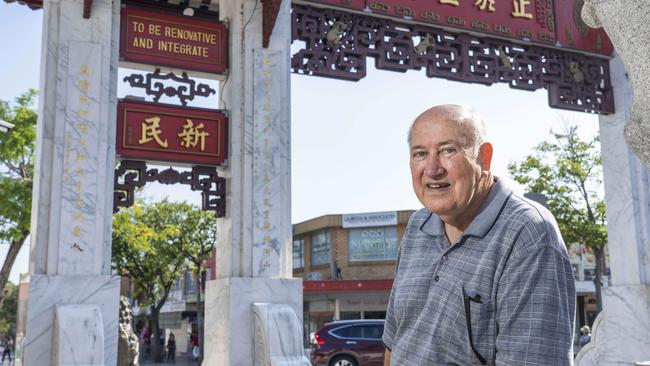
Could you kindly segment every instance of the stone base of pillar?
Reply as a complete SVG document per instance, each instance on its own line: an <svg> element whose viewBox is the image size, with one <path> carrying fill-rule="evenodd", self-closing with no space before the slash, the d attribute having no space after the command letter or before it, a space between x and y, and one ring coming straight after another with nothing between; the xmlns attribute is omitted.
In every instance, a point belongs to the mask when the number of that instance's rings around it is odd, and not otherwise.
<svg viewBox="0 0 650 366"><path fill-rule="evenodd" d="M604 311L599 314L593 326L591 342L584 347L578 354L576 358L576 366L589 366L593 365L604 366L634 365L638 362L650 361L650 339L647 335L650 328L650 287L646 285L628 285L626 286L612 286L603 288L603 305Z"/></svg>
<svg viewBox="0 0 650 366"><path fill-rule="evenodd" d="M302 345L302 311L303 307L302 292L302 279L239 278L223 278L207 282L205 292L205 353L203 365L208 366L249 366L255 364L254 356L255 342L254 324L252 308L253 303L265 303L286 304L294 311L300 325L300 329L288 337L293 337L292 342L298 342Z"/></svg>
<svg viewBox="0 0 650 366"><path fill-rule="evenodd" d="M254 320L254 331L255 365L286 366L311 366L311 364L304 354L302 337L295 336L302 333L303 325L295 313L292 307L286 304L253 303L252 310Z"/></svg>
<svg viewBox="0 0 650 366"><path fill-rule="evenodd" d="M57 366L104 366L104 337L102 313L98 305L75 305L57 305L54 312L55 314L53 334L52 365Z"/></svg>
<svg viewBox="0 0 650 366"><path fill-rule="evenodd" d="M117 350L117 331L119 312L119 292L120 280L119 276L44 275L31 275L30 279L26 337L24 343L24 365L29 366L58 365L85 365L92 364L115 365ZM97 360L98 355L89 355L93 348L89 348L90 339L83 339L93 330L103 329L103 360L88 364L87 360ZM70 322L71 318L77 321L87 321L86 327L78 328ZM58 326L55 326L55 312L58 316L57 320ZM73 307L79 307L78 312L74 314ZM53 350L56 345L60 346L58 351ZM61 339L64 333L67 340Z"/></svg>

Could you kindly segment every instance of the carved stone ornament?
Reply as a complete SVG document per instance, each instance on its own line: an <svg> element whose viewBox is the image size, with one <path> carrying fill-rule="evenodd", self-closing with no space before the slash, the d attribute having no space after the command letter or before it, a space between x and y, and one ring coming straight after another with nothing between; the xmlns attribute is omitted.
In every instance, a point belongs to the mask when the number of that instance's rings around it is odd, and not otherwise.
<svg viewBox="0 0 650 366"><path fill-rule="evenodd" d="M128 76L124 77L123 81L129 83L130 87L135 88L141 88L145 89L146 94L154 96L153 101L157 103L164 94L170 97L178 97L182 105L186 107L188 99L191 102L196 96L205 97L216 94L216 90L211 88L209 85L201 83L197 84L196 81L188 77L187 73L183 72L180 77L172 73L165 74L161 74L160 69L156 69L153 73L148 73L143 75L135 73ZM165 86L164 82L170 80L178 83L187 85L171 86Z"/></svg>
<svg viewBox="0 0 650 366"><path fill-rule="evenodd" d="M292 69L294 73L356 81L365 78L367 57L374 57L376 69L404 72L425 68L427 76L465 82L489 85L499 82L506 83L512 88L532 91L543 88L548 90L550 107L605 114L614 113L613 92L609 75L609 59L556 49L531 45L520 45L509 41L446 31L428 26L400 23L394 20L329 9L292 4L292 41L305 41L305 47L292 55Z"/></svg>
<svg viewBox="0 0 650 366"><path fill-rule="evenodd" d="M587 25L597 28L602 26L614 45L617 53L621 58L628 73L634 93L634 99L630 116L625 126L625 137L629 146L646 166L650 169L650 37L650 3L630 0L585 0L585 4L582 10L582 16Z"/></svg>
<svg viewBox="0 0 650 366"><path fill-rule="evenodd" d="M201 191L202 199L202 209L206 211L215 211L217 217L223 217L225 213L225 179L218 176L216 168L205 166L194 166L191 171L182 172L169 168L160 172L156 169L147 169L146 163L142 161L123 160L115 171L114 190L113 211L117 212L120 207L129 207L133 205L135 188L142 187L148 182L156 181L163 184L187 184L191 186L192 191Z"/></svg>
<svg viewBox="0 0 650 366"><path fill-rule="evenodd" d="M120 296L120 306L118 330L119 334L118 347L118 366L137 366L139 363L139 345L138 338L133 330L132 323L132 312L127 298L123 296Z"/></svg>

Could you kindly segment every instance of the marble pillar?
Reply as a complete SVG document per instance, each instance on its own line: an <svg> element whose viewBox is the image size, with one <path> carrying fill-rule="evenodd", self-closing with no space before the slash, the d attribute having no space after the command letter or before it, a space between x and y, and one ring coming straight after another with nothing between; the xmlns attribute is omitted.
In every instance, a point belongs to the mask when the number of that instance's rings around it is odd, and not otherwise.
<svg viewBox="0 0 650 366"><path fill-rule="evenodd" d="M628 145L644 163L646 167L650 169L650 64L648 60L650 45L648 38L650 31L650 5L648 1L626 0L585 0L582 12L582 17L589 26L596 28L603 27L614 46L617 53L622 59L626 67L634 92L631 108L626 120L625 131L625 138Z"/></svg>
<svg viewBox="0 0 650 366"><path fill-rule="evenodd" d="M290 0L283 0L268 48L262 48L262 4L255 0L220 1L220 18L229 25L230 41L230 68L228 77L221 85L221 108L229 110L229 164L219 171L226 179L226 217L219 219L217 225L218 236L217 247L216 279L206 284L206 324L212 324L205 331L205 365L267 365L271 361L255 359L252 303L281 303L293 311L300 326L289 328L296 332L292 334L281 331L283 337L302 343L302 279L292 279L291 260L290 155ZM301 355L291 355L302 359Z"/></svg>
<svg viewBox="0 0 650 366"><path fill-rule="evenodd" d="M650 360L650 238L650 173L639 158L629 149L624 136L625 123L629 119L633 100L632 85L621 58L617 57L610 62L610 70L615 97L616 113L608 116L600 116L600 134L601 138L608 231L608 240L611 274L611 285L603 288L603 310L596 319L592 331L592 341L581 350L576 358L576 365L633 365L637 362Z"/></svg>
<svg viewBox="0 0 650 366"><path fill-rule="evenodd" d="M35 175L32 210L30 261L30 280L26 337L24 343L25 365L116 365L119 288L119 278L111 275L111 235L113 175L115 155L116 87L118 59L120 1L93 0L90 19L83 19L84 0L48 0L43 3L43 35Z"/></svg>

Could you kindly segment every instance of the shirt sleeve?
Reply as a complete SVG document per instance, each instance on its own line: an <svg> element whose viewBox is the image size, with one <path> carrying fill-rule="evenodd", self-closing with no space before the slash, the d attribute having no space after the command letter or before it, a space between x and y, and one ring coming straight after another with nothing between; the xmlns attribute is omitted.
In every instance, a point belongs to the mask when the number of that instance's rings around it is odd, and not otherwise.
<svg viewBox="0 0 650 366"><path fill-rule="evenodd" d="M402 249L406 242L405 238L407 234L406 232L402 239L398 250L396 262L395 277L389 298L387 309L386 317L384 327L384 331L382 337L382 341L385 347L392 352L393 347L396 334L397 330L397 320L394 311L394 291L395 283L397 279L397 272L398 272Z"/></svg>
<svg viewBox="0 0 650 366"><path fill-rule="evenodd" d="M561 366L573 364L573 343L575 308L575 284L572 268L567 256L549 245L519 256L512 255L499 281L497 296L497 309L496 318L498 330L496 341L496 366L528 365L552 365Z"/></svg>

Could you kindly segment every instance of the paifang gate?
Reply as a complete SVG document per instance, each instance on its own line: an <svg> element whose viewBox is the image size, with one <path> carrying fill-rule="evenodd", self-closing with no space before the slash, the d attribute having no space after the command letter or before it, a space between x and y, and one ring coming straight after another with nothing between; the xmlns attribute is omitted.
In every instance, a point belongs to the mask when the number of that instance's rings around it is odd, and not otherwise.
<svg viewBox="0 0 650 366"><path fill-rule="evenodd" d="M480 0L314 0L294 2L292 6L292 42L303 41L305 46L292 56L291 65L293 73L357 81L366 76L368 57L374 58L377 69L403 72L425 68L427 76L479 84L507 83L511 88L532 91L542 88L547 89L549 105L554 108L602 114L614 114L614 100L608 65L614 48L603 29L590 29L579 17L584 0L555 1L551 0L518 0L512 1ZM265 21L273 11L270 4L265 10Z"/></svg>

